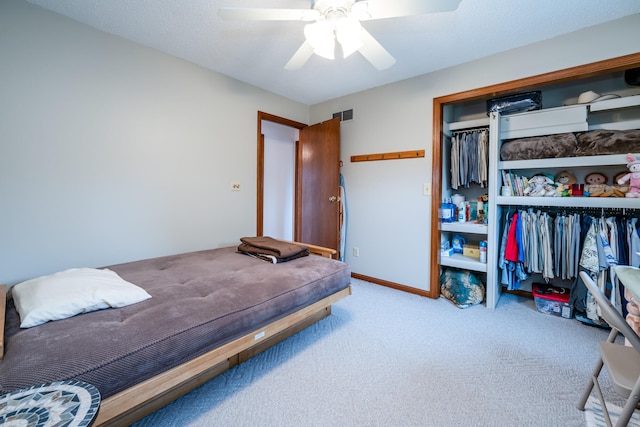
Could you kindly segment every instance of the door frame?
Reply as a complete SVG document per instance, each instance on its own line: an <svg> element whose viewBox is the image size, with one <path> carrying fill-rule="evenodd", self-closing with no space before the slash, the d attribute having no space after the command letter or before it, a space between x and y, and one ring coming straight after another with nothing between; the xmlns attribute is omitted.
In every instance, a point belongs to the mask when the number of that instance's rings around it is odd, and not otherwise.
<svg viewBox="0 0 640 427"><path fill-rule="evenodd" d="M623 56L524 78L435 98L433 100L432 155L432 183L439 183L442 175L442 154L441 147L443 140L443 131L442 127L444 110L444 106L460 102L484 99L538 88L543 86L616 72L640 66L640 52ZM430 241L430 272L428 297L437 299L440 295L440 221L437 220L443 191L439 185L432 185Z"/></svg>
<svg viewBox="0 0 640 427"><path fill-rule="evenodd" d="M258 110L257 119L257 186L256 236L262 236L264 229L264 136L262 133L262 122L263 120L297 129L299 130L308 126L307 124L288 119L264 112ZM295 208L294 217L294 240L299 239L299 211L297 203L299 199L298 170L298 157L297 153L299 149L298 145L300 141L296 141L295 171L295 181L294 204Z"/></svg>

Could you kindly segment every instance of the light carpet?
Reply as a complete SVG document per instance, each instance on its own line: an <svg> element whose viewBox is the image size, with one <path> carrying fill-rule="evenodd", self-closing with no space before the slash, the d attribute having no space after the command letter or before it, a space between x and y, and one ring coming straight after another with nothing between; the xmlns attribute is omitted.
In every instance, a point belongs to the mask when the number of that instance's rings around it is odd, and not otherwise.
<svg viewBox="0 0 640 427"><path fill-rule="evenodd" d="M511 295L503 295L495 311L480 305L461 310L444 299L433 300L353 279L353 294L334 305L332 315L248 361L230 370L135 424L139 427L186 426L296 426L545 426L584 427L587 413L578 410L576 406L597 359L597 342L606 339L607 331L584 325L576 321L538 313L532 300ZM601 382L608 397L615 396L605 372Z"/></svg>
<svg viewBox="0 0 640 427"><path fill-rule="evenodd" d="M586 427L607 427L606 421L602 409L599 399L595 396L591 395L585 406ZM615 425L621 412L621 407L613 404L607 403L607 409L613 425ZM640 427L640 417L637 410L627 425L629 427Z"/></svg>

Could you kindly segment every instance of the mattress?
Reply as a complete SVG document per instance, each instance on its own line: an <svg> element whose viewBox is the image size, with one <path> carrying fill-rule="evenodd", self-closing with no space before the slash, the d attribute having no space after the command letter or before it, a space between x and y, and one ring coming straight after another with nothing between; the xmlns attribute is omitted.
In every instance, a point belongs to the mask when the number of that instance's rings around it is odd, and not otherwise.
<svg viewBox="0 0 640 427"><path fill-rule="evenodd" d="M271 264L236 252L236 247L230 247L182 254L108 266L123 278L143 288L152 295L151 299L123 308L102 310L48 323L27 329L19 329L19 318L11 299L7 303L7 314L5 330L5 357L0 363L0 393L4 394L19 389L52 381L75 380L87 382L96 386L104 399L108 397L228 342L249 333L347 287L350 282L350 270L347 264L319 256L308 256L280 264Z"/></svg>

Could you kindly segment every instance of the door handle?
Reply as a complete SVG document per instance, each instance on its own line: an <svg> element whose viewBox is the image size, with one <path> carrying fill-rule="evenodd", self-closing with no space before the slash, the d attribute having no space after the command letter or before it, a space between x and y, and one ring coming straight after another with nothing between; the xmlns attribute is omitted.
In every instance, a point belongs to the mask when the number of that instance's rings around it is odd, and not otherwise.
<svg viewBox="0 0 640 427"><path fill-rule="evenodd" d="M335 201L340 201L341 199L340 197L334 196L330 196L329 198L329 202L332 203L337 202Z"/></svg>

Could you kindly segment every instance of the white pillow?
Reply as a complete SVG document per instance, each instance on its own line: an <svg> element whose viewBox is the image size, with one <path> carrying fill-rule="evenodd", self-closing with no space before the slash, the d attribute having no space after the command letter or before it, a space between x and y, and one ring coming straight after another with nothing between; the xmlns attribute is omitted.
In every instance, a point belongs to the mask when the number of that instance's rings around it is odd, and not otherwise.
<svg viewBox="0 0 640 427"><path fill-rule="evenodd" d="M108 269L76 268L29 280L13 286L11 290L15 304L21 320L20 328L29 328L49 321L67 318L79 314L112 307L117 308L143 301L152 297L144 289L124 280L114 272Z"/></svg>

